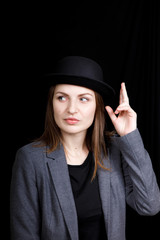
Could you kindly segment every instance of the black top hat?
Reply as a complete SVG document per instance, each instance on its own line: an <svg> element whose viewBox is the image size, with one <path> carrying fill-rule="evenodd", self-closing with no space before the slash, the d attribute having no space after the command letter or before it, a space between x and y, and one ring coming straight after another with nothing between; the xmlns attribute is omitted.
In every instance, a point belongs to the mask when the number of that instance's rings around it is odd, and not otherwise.
<svg viewBox="0 0 160 240"><path fill-rule="evenodd" d="M58 61L58 62L54 71L55 72L46 75L49 79L50 84L54 85L59 84L69 84L81 86L91 89L97 92L102 96L105 103L114 96L115 93L113 88L106 83L104 82L102 69L101 68L99 64L91 59L85 57L79 56L67 56Z"/></svg>

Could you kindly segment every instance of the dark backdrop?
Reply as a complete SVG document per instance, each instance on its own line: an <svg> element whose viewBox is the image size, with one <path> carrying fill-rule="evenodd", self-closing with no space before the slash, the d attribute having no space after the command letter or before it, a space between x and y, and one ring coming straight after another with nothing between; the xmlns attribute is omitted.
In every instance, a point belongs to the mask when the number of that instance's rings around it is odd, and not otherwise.
<svg viewBox="0 0 160 240"><path fill-rule="evenodd" d="M146 148L150 154L159 185L160 185L160 93L160 14L158 1L154 1L136 0L132 1L126 0L121 1L117 0L105 1L104 4L91 1L74 1L74 3L59 1L59 4L53 5L41 3L27 5L23 3L8 7L6 20L7 24L7 28L5 28L5 53L4 62L7 62L7 71L4 78L6 84L7 94L5 101L7 105L6 120L7 128L4 128L6 138L5 143L7 155L7 174L5 176L5 180L8 190L10 185L11 171L17 149L43 133L45 112L48 90L44 83L39 77L44 73L52 71L53 66L56 61L63 56L68 55L80 55L93 58L101 65L104 70L105 81L115 88L116 92L116 96L115 100L112 104L113 109L117 106L118 102L120 83L125 80L131 105L138 115L138 127L141 133ZM149 239L148 236L152 236L152 239L159 239L160 235L156 224L160 222L160 213L152 217L144 217L140 216L128 207L127 210L127 239ZM7 227L9 224L9 211L7 207ZM7 202L9 206L9 192L7 189Z"/></svg>

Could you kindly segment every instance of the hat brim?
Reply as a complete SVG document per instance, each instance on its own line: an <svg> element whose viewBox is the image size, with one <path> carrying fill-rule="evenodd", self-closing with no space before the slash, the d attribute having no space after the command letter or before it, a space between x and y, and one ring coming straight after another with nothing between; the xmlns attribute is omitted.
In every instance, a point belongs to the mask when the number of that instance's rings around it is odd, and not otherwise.
<svg viewBox="0 0 160 240"><path fill-rule="evenodd" d="M47 85L52 86L59 84L68 84L85 87L97 92L101 95L103 99L105 104L109 103L107 102L111 100L112 100L115 95L115 91L114 90L111 86L104 82L99 81L92 79L70 75L57 74L51 73L53 74L46 74L45 77L46 77L48 82Z"/></svg>

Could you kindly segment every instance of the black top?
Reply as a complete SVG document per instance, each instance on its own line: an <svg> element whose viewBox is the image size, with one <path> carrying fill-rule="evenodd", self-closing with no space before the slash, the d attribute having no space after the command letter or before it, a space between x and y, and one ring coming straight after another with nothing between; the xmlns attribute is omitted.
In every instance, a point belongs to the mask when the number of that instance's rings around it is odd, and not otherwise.
<svg viewBox="0 0 160 240"><path fill-rule="evenodd" d="M104 219L102 210L98 184L97 177L91 182L92 174L93 176L94 164L92 154L93 153L89 153L88 156L82 165L68 165L71 183L77 211L78 219L79 235L79 239L82 240L107 240L106 232L104 223Z"/></svg>

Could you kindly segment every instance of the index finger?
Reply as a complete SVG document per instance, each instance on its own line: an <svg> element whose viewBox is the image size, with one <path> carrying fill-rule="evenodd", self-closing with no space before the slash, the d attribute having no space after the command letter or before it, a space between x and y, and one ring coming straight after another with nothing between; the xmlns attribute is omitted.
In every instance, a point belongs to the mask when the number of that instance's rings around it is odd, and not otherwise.
<svg viewBox="0 0 160 240"><path fill-rule="evenodd" d="M125 102L128 103L129 103L129 100L126 88L124 81L123 83L121 83L120 99L120 104Z"/></svg>

